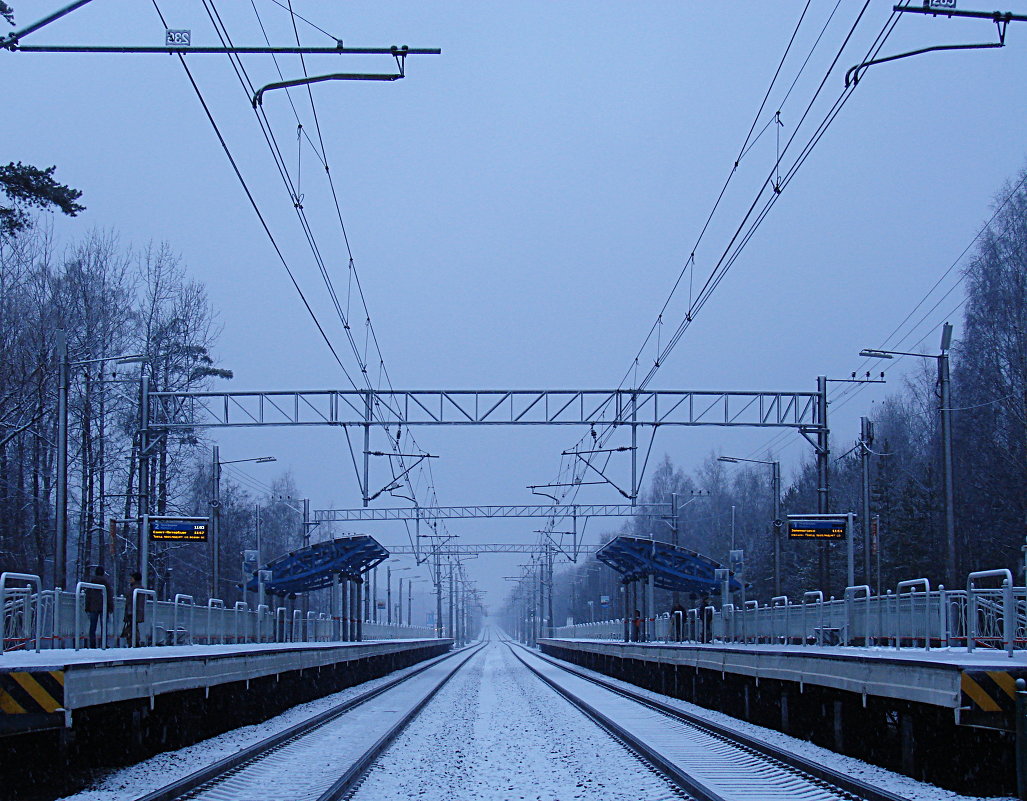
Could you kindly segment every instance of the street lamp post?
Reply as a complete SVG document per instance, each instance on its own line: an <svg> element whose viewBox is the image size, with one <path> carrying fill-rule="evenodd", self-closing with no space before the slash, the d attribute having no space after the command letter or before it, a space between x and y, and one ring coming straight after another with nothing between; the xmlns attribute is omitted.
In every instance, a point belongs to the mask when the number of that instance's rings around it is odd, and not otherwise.
<svg viewBox="0 0 1027 801"><path fill-rule="evenodd" d="M270 456L224 461L220 461L219 446L214 444L212 454L212 499L210 503L212 510L211 524L212 564L210 585L210 598L219 597L220 577L220 492L221 470L222 465L246 462L266 463L276 461L276 457Z"/></svg>
<svg viewBox="0 0 1027 801"><path fill-rule="evenodd" d="M781 483L780 462L775 460L762 460L734 457L722 456L717 459L723 462L733 463L746 462L770 465L772 469L773 515L774 577L774 594L778 597L781 593L780 579L781 533L782 523L780 511Z"/></svg>
<svg viewBox="0 0 1027 801"><path fill-rule="evenodd" d="M54 585L67 588L67 515L68 451L68 402L70 367L114 361L120 364L145 362L146 356L142 354L113 356L94 359L70 361L69 356L66 330L58 329L56 333L56 341L59 364L58 387L58 427L55 525L55 558Z"/></svg>
<svg viewBox="0 0 1027 801"><path fill-rule="evenodd" d="M956 545L954 507L954 489L950 389L950 373L949 350L951 345L952 325L946 322L943 327L939 354L929 354L871 349L865 349L860 352L860 356L872 358L890 359L896 356L912 356L922 358L932 358L937 360L938 380L940 387L939 410L942 439L943 475L945 502L946 544L945 567L946 582L950 587L959 586L956 582Z"/></svg>

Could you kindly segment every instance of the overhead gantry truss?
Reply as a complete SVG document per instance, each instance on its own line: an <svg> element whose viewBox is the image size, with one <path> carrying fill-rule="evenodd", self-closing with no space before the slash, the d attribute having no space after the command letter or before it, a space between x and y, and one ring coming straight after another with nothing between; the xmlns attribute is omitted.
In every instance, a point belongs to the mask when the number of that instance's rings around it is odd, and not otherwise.
<svg viewBox="0 0 1027 801"><path fill-rule="evenodd" d="M443 519L530 518L606 517L627 516L664 517L671 514L671 504L667 503L636 504L624 504L515 505L475 506L358 508L314 511L314 521L318 523L360 521L431 521Z"/></svg>
<svg viewBox="0 0 1027 801"><path fill-rule="evenodd" d="M545 551L544 547L537 544L516 544L489 543L487 544L462 544L435 548L430 551L430 556L442 558L474 557L484 554L537 554ZM419 556L423 551L417 551L412 545L400 545L396 546L385 546L391 556ZM577 554L588 554L595 553L601 546L593 545L577 545Z"/></svg>
<svg viewBox="0 0 1027 801"><path fill-rule="evenodd" d="M336 426L515 425L745 426L796 428L815 428L822 425L818 392L767 392L666 390L644 391L618 390L316 390L308 391L196 392L149 392L153 425L166 429L276 425L293 426L332 425Z"/></svg>
<svg viewBox="0 0 1027 801"><path fill-rule="evenodd" d="M629 429L631 446L617 449L631 451L631 490L616 489L633 503L638 495L638 427L656 429L662 426L701 426L794 428L817 448L822 506L826 510L828 437L826 377L818 377L818 391L792 392L696 390L339 390L211 392L150 391L148 376L142 376L142 451L146 454L151 438L177 430L215 427L302 426L362 427L364 446L361 491L364 508L382 492L372 494L370 487L370 429L421 426L563 425ZM467 516L522 516L526 515L474 515Z"/></svg>

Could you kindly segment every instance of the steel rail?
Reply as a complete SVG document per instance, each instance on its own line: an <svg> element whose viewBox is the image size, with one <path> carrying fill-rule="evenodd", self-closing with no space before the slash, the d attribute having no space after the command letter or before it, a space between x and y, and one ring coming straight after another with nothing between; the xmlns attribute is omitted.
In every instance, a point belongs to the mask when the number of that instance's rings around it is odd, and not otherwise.
<svg viewBox="0 0 1027 801"><path fill-rule="evenodd" d="M215 782L265 757L286 744L309 735L354 709L447 660L466 653L467 649L461 648L429 660L403 676L390 680L375 688L360 694L338 705L287 728L245 748L238 752L202 768L163 787L135 799L135 801L175 801L186 797L203 786ZM440 688L485 645L482 644L466 657L463 663L444 677L414 709L413 713L403 717L389 733L393 739ZM392 741L383 737L364 752L357 762L365 766L361 771L354 772L352 765L345 775L353 775L350 785L373 761L377 754ZM341 793L333 796L323 795L324 801L340 797ZM376 747L378 752L368 759L367 753Z"/></svg>
<svg viewBox="0 0 1027 801"><path fill-rule="evenodd" d="M473 650L459 666L449 673L419 702L363 753L347 770L317 801L340 801L348 796L362 781L373 764L384 751L447 683L461 669L483 649L488 645L489 640L485 640Z"/></svg>
<svg viewBox="0 0 1027 801"><path fill-rule="evenodd" d="M781 749L726 726L721 725L586 673L582 670L516 643L519 647L536 658L577 677L645 707L694 728L798 774L805 774L815 782L864 801L908 801L908 799L811 761L794 753ZM518 659L537 676L591 718L663 770L667 762L663 757L622 727L536 670L511 648ZM723 801L722 797L681 771L677 766L671 765L668 776L702 801Z"/></svg>

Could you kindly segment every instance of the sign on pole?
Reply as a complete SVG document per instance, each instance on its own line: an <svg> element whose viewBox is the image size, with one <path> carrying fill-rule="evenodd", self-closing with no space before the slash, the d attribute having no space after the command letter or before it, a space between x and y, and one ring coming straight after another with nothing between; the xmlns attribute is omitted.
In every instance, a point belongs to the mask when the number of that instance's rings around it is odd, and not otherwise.
<svg viewBox="0 0 1027 801"><path fill-rule="evenodd" d="M154 541L180 541L207 542L208 536L209 518L170 518L149 516L149 538Z"/></svg>
<svg viewBox="0 0 1027 801"><path fill-rule="evenodd" d="M844 541L847 537L847 519L843 516L838 519L788 519L788 538L799 540L825 540Z"/></svg>

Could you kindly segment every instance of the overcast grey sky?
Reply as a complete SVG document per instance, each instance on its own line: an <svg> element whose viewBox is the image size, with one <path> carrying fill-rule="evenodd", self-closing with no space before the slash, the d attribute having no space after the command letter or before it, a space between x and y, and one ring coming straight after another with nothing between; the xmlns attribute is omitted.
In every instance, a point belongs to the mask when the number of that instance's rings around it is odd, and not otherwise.
<svg viewBox="0 0 1027 801"><path fill-rule="evenodd" d="M405 80L392 83L322 83L312 91L357 266L388 368L396 388L606 388L618 385L686 261L744 139L806 2L293 2L296 10L350 46L441 47L442 56L410 57ZM959 276L954 270L909 322L923 321L912 333L886 339L957 258L987 218L993 193L1024 164L1027 25L1012 24L1005 49L932 54L871 68L656 378L653 388L813 390L818 373L841 378L862 365L861 347L937 348L938 328L962 297L958 287L928 313ZM83 190L87 213L56 225L65 242L93 227L117 229L126 245L166 240L205 284L225 326L217 352L236 389L346 388L345 380L310 320L246 199L176 57L161 55L60 55L1 53L4 80L3 159L57 166L60 179ZM441 504L531 502L526 485L551 481L577 429L420 429L418 443L441 457L433 467ZM224 56L192 55L188 62L278 241L349 369L356 367L245 94ZM274 453L279 463L247 470L263 482L287 467L316 508L360 505L344 434L335 429L216 432L225 459ZM757 130L781 110L781 142L791 134L864 3L813 0ZM346 261L331 196L309 146L298 160L296 124L284 92L270 92L264 103L290 168L301 176L304 205L338 286L346 288ZM165 30L150 3L97 0L23 43L162 44ZM660 432L654 450L690 470L710 454L762 455L770 443L791 471L810 451L801 437L756 430L692 429ZM773 124L745 156L695 256L695 286L704 281L774 163L777 142ZM931 45L995 40L993 23L906 15L898 23L882 55ZM857 62L889 18L892 0L872 0L811 117L819 120L842 90L844 71ZM858 418L901 384L905 362L889 372L890 387L871 387L831 405L834 446L845 449L858 432ZM534 541L535 520L452 522L449 528L469 541ZM169 26L191 30L193 45L219 43L201 1L164 2ZM222 0L217 6L235 44L264 44L250 0ZM308 57L310 73L391 70L388 57ZM493 557L471 566L497 604L518 559ZM290 16L270 0L254 0L273 43L292 44ZM255 84L279 79L268 56L245 59ZM60 4L22 0L14 5L21 26ZM582 501L617 502L612 488L585 487ZM315 136L305 92L292 94L307 132ZM823 38L783 104L785 94L831 12ZM331 45L331 39L300 22L303 44ZM400 528L367 527L385 543L406 541ZM664 318L666 333L676 327L684 307L677 301ZM302 74L293 56L279 61L287 78ZM627 483L627 458L612 471ZM643 355L643 373L656 353L651 346ZM381 466L371 483L386 483Z"/></svg>

